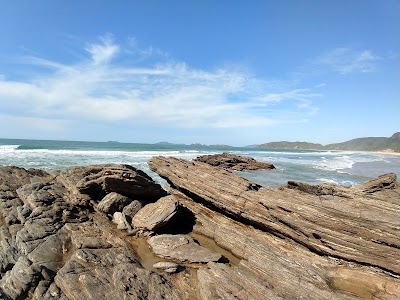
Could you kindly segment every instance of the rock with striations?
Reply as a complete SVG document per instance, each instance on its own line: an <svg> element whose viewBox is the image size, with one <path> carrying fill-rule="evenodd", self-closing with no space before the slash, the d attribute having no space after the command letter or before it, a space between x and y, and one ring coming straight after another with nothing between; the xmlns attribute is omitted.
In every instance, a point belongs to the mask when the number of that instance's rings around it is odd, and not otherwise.
<svg viewBox="0 0 400 300"><path fill-rule="evenodd" d="M224 152L224 153L220 154L210 155L205 155L197 157L194 161L203 162L216 167L220 167L225 169L237 171L254 170L264 169L268 170L271 169L275 169L274 165L270 163L256 161L256 160L250 157L240 156Z"/></svg>
<svg viewBox="0 0 400 300"><path fill-rule="evenodd" d="M149 222L151 228L155 229L152 237L133 236L116 228L110 219L95 208L104 196L114 192L135 200L113 215L122 217L130 210L135 217L136 204L143 205L149 201L156 201L155 183L144 184L140 190L136 181L139 171L129 166L117 165L91 166L49 173L12 167L0 167L0 299L45 299L75 300L80 299L202 299L397 299L400 292L399 266L398 262L400 247L399 238L400 190L394 174L389 174L354 187L342 187L328 184L312 185L290 181L287 187L268 189L250 182L228 171L202 163L160 157L150 160L150 167L170 182L169 196L143 208L142 217L146 215L160 223ZM178 264L184 264L179 273L173 274ZM159 262L161 256L174 262ZM200 241L201 247L191 236ZM156 255L149 249L150 243Z"/></svg>
<svg viewBox="0 0 400 300"><path fill-rule="evenodd" d="M142 199L149 202L154 201L167 194L159 184L155 183L146 173L131 166L127 165L94 165L96 166L78 167L73 167L61 172L59 176L65 186L69 188L72 193L84 194L88 195L93 199L100 200L109 193L114 192L118 193L133 199Z"/></svg>
<svg viewBox="0 0 400 300"><path fill-rule="evenodd" d="M221 254L212 251L197 244L190 236L186 235L175 235L166 234L162 235L156 236L150 238L148 242L152 250L157 256L181 263L201 263L216 262L221 258Z"/></svg>
<svg viewBox="0 0 400 300"><path fill-rule="evenodd" d="M141 208L142 210L143 205L140 201L136 200L133 200L133 201L123 208L122 212L123 212L125 216L129 219L129 221L130 223L132 219Z"/></svg>
<svg viewBox="0 0 400 300"><path fill-rule="evenodd" d="M396 275L387 272L379 268L316 253L287 237L274 235L270 232L256 229L230 217L198 203L183 193L174 189L170 189L181 205L190 210L196 217L196 224L193 229L194 233L206 236L213 240L216 244L232 253L234 257L230 257L230 266L217 263L208 263L207 267L198 269L197 274L200 299L283 299L372 299L376 297L384 299L395 299L400 292L400 282Z"/></svg>
<svg viewBox="0 0 400 300"><path fill-rule="evenodd" d="M194 200L208 205L241 222L283 238L288 238L316 253L376 267L400 275L400 264L394 263L400 256L400 237L397 231L400 225L400 208L398 200L400 196L400 190L396 181L396 177L390 174L379 178L374 181L373 186L380 186L373 193L365 192L357 187L346 189L338 187L337 192L333 189L326 195L294 189L290 188L275 189L255 187L251 182L236 175L205 164L175 158L155 157L149 161L150 168L168 181L174 187L184 192ZM385 183L380 185L376 180Z"/></svg>
<svg viewBox="0 0 400 300"><path fill-rule="evenodd" d="M167 196L158 200L157 202L148 204L145 206L135 214L132 220L132 226L136 229L142 229L152 231L162 226L168 222L176 213L178 206L176 199L172 196Z"/></svg>

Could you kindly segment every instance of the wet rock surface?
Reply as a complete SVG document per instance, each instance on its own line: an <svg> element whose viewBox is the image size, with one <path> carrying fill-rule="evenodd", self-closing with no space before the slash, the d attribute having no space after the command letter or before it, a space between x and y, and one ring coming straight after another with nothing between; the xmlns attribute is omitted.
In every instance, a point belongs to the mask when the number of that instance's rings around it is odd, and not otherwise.
<svg viewBox="0 0 400 300"><path fill-rule="evenodd" d="M210 251L210 250L199 245L188 235L169 235L165 234L152 237L148 240L148 242L153 252L157 255L163 258L167 258L180 263L202 263L215 262L221 259L221 255L218 253Z"/></svg>
<svg viewBox="0 0 400 300"><path fill-rule="evenodd" d="M192 162L173 158L155 157L149 163L151 168L170 183L168 193L143 172L127 165L101 165L75 168L49 173L33 169L27 170L15 167L0 167L0 299L221 299L397 299L400 294L400 271L399 267L400 247L400 191L395 174L388 174L354 187L343 187L330 184L312 185L290 181L287 186L277 189L264 188L219 167L214 167L202 162ZM146 231L147 235L140 235L138 231Z"/></svg>

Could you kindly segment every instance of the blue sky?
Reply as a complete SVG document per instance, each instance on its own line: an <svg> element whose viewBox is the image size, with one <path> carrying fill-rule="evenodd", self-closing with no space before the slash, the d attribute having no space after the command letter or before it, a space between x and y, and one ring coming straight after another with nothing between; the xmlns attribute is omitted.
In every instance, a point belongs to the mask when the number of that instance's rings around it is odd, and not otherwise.
<svg viewBox="0 0 400 300"><path fill-rule="evenodd" d="M329 143L365 136L389 136L400 129L400 0L279 1L160 1L8 1L0 0L0 138L17 138L141 142L159 142L192 143L244 145L283 140Z"/></svg>

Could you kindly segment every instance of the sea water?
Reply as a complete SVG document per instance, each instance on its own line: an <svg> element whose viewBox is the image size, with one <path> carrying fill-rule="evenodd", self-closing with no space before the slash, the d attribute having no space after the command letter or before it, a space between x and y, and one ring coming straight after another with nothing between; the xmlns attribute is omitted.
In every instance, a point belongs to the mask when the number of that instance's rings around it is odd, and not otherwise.
<svg viewBox="0 0 400 300"><path fill-rule="evenodd" d="M110 163L129 164L146 172L160 183L164 183L161 178L149 170L147 161L154 156L171 156L191 160L201 155L228 152L238 155L248 156L260 161L273 163L277 169L242 172L236 172L241 176L266 187L276 187L285 185L289 180L299 181L314 184L326 182L344 185L354 185L386 173L393 172L400 176L400 156L385 154L365 152L333 151L324 151L250 148L192 145L179 145L163 143L155 144L124 143L112 142L84 142L0 139L0 166L13 165L26 168L38 168L49 171L75 166Z"/></svg>

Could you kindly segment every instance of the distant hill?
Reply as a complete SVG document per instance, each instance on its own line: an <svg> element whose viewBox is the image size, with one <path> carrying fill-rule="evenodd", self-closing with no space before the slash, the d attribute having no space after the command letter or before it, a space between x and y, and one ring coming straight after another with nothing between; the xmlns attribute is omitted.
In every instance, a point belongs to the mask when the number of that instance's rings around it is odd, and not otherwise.
<svg viewBox="0 0 400 300"><path fill-rule="evenodd" d="M344 150L367 151L381 151L389 149L400 152L400 132L398 132L389 137L390 138L384 137L369 137L352 139L352 140L340 143L326 145L324 148L334 150Z"/></svg>
<svg viewBox="0 0 400 300"><path fill-rule="evenodd" d="M324 146L320 144L304 142L295 142L282 141L278 142L272 142L259 145L255 146L258 148L282 149L300 149L311 150L311 149L315 150L319 150L324 149Z"/></svg>
<svg viewBox="0 0 400 300"><path fill-rule="evenodd" d="M398 132L389 137L372 137L358 138L350 140L345 142L325 145L303 142L286 142L288 141L266 143L255 146L258 148L285 149L327 150L338 150L361 151L383 151L392 150L400 153L400 132Z"/></svg>

